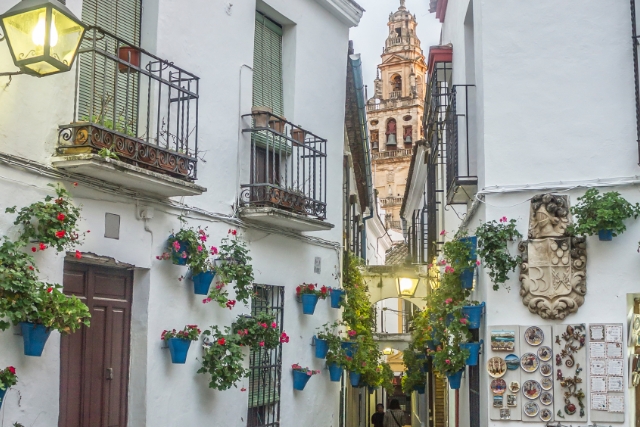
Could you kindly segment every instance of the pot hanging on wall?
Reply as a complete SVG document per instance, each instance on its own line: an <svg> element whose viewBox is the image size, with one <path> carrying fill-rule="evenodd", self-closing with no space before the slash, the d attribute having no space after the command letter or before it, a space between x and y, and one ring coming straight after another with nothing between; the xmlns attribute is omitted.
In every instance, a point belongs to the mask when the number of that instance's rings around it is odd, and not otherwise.
<svg viewBox="0 0 640 427"><path fill-rule="evenodd" d="M467 366L477 366L479 361L479 354L482 343L483 345L483 340L480 340L480 342L462 343L460 347L469 351L470 353L465 362Z"/></svg>
<svg viewBox="0 0 640 427"><path fill-rule="evenodd" d="M315 356L316 358L325 359L328 352L328 344L326 340L320 339L314 336L315 346Z"/></svg>
<svg viewBox="0 0 640 427"><path fill-rule="evenodd" d="M312 294L302 294L301 297L303 309L303 314L313 315L319 298L318 295Z"/></svg>
<svg viewBox="0 0 640 427"><path fill-rule="evenodd" d="M191 340L180 338L170 338L167 343L170 350L171 357L172 363L177 364L185 364L189 348L191 344Z"/></svg>
<svg viewBox="0 0 640 427"><path fill-rule="evenodd" d="M330 292L331 303L331 307L336 309L340 308L340 303L345 300L344 299L345 291L341 289L333 288Z"/></svg>
<svg viewBox="0 0 640 427"><path fill-rule="evenodd" d="M453 374L447 374L447 377L450 389L456 390L460 388L461 382L462 374L465 370L463 369Z"/></svg>
<svg viewBox="0 0 640 427"><path fill-rule="evenodd" d="M296 370L294 370L293 373L293 389L302 391L311 377L311 375L307 375L307 373Z"/></svg>
<svg viewBox="0 0 640 427"><path fill-rule="evenodd" d="M338 364L332 363L333 364L328 364L328 367L330 375L330 381L335 382L339 382L341 379L343 371L343 367L342 366Z"/></svg>
<svg viewBox="0 0 640 427"><path fill-rule="evenodd" d="M467 327L470 329L477 329L480 327L482 314L483 314L485 306L485 301L480 304L475 306L463 306L462 311L463 316L467 319Z"/></svg>
<svg viewBox="0 0 640 427"><path fill-rule="evenodd" d="M21 322L20 326L23 338L24 346L24 354L28 356L41 357L45 345L50 335L51 330L47 329L44 325L31 323L32 322Z"/></svg>
<svg viewBox="0 0 640 427"><path fill-rule="evenodd" d="M194 293L197 295L208 295L210 287L216 274L215 271L205 271L207 272L200 273L192 276L192 280L194 285Z"/></svg>

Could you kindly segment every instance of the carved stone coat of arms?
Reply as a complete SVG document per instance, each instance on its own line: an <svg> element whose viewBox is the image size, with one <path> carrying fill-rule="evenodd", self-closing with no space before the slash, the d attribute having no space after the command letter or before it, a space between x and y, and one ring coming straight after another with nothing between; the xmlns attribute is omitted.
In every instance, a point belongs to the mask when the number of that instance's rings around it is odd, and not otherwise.
<svg viewBox="0 0 640 427"><path fill-rule="evenodd" d="M550 194L544 194L533 197L531 201L528 240L520 243L519 249L522 254L522 260L520 276L521 286L520 294L524 304L532 312L546 319L563 319L569 314L576 312L583 303L586 292L586 242L584 237L572 237L567 232L567 227L571 224L568 197Z"/></svg>

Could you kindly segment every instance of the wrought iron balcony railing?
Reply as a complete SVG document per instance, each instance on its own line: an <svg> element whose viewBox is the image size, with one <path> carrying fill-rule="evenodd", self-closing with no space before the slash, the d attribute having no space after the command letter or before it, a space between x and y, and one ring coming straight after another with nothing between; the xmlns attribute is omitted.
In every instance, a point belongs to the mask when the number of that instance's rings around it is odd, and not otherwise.
<svg viewBox="0 0 640 427"><path fill-rule="evenodd" d="M389 197L385 198L380 199L382 207L398 206L402 204L403 198L401 197Z"/></svg>
<svg viewBox="0 0 640 427"><path fill-rule="evenodd" d="M197 174L199 77L132 44L98 27L88 27L78 55L74 112L71 124L59 125L58 154L96 153L154 171L194 181Z"/></svg>
<svg viewBox="0 0 640 427"><path fill-rule="evenodd" d="M241 204L245 206L258 207L274 207L321 220L326 219L327 175L327 167L326 140L279 117L269 113L256 112L242 117L252 119L252 128L243 129L243 133L251 133L251 159L250 182L241 186Z"/></svg>
<svg viewBox="0 0 640 427"><path fill-rule="evenodd" d="M379 159L392 158L410 156L412 155L412 149L399 149L401 150L383 151L385 152L372 153L372 159L375 160Z"/></svg>
<svg viewBox="0 0 640 427"><path fill-rule="evenodd" d="M477 189L477 180L475 163L471 151L470 137L474 134L471 128L470 111L471 96L475 94L475 85L454 85L451 90L448 104L446 120L446 187L448 203L465 203L473 197Z"/></svg>

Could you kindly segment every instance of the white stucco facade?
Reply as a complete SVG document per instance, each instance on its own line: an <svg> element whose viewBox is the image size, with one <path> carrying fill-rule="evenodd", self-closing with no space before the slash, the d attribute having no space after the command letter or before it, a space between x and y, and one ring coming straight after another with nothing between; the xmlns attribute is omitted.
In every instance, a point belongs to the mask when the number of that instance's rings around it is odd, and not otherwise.
<svg viewBox="0 0 640 427"><path fill-rule="evenodd" d="M438 169L438 189L445 189L434 201L440 202L435 218L437 233L445 229L451 237L462 225L471 235L480 223L505 217L517 220L518 231L527 239L531 199L535 194L554 193L568 196L572 207L587 188L597 186L601 192L618 191L631 203L640 202L638 191L638 154L630 8L626 1L604 4L596 2L492 2L473 0L440 0L431 4L445 7L440 46L452 45L452 85L475 84L475 105L469 105L469 115L475 118L469 139L471 162L477 166L478 193L470 197L467 204L447 205L444 166ZM586 323L622 324L624 331L624 422L614 423L590 416L590 374L583 374L586 416L580 420L567 421L555 415L562 408L556 404L552 420L566 424L600 424L628 426L636 424L636 389L629 387L628 362L634 347L627 347L628 323L640 290L636 279L639 260L637 250L640 221L628 220L626 232L611 242L600 242L596 236L587 238L586 296L583 306L563 320L546 320L528 310L520 297L519 267L510 276L507 287L495 292L485 269L481 266L471 300L485 301L487 307L479 337L489 344L493 325L552 326ZM480 360L480 399L479 424L471 424L469 402L469 376L465 373L459 395L459 425L508 426L545 423L537 417L521 421L491 420L492 396L486 364L489 351L484 351ZM403 217L409 221L413 210L422 207L427 178L426 165L416 160ZM450 426L456 418L455 393L450 392ZM425 157L428 148L418 147L417 160ZM509 244L510 253L517 254L516 244Z"/></svg>
<svg viewBox="0 0 640 427"><path fill-rule="evenodd" d="M348 0L281 0L229 2L214 1L178 2L166 0L144 0L142 47L200 76L198 185L208 190L200 196L166 199L128 191L78 175L68 176L50 166L58 136L58 125L72 121L75 71L40 79L26 76L0 77L0 211L11 205L25 206L52 194L47 184L60 182L82 208L81 230L92 230L77 250L134 266L130 374L128 396L128 427L196 425L246 426L248 398L239 388L248 386L248 380L225 392L208 389L208 376L196 373L202 351L200 344L191 347L186 365L172 365L160 338L161 331L195 323L202 328L230 325L238 314L249 313L249 307L236 306L232 311L202 302L202 297L194 295L190 284L177 280L187 269L154 258L164 252L167 236L180 227L178 215L186 215L189 226L208 226L210 243L217 246L230 228L238 229L250 248L256 283L285 286L284 329L292 340L283 346L280 426L338 426L340 383L330 382L323 360L314 358L311 343L316 328L338 319L341 311L330 308L328 300L319 303L314 316L305 316L295 298L295 287L303 282L340 286L342 226L342 171L346 66L349 27L357 24L363 11ZM336 226L332 230L304 233L247 224L234 214L240 184L249 178L250 136L241 133L241 115L251 113L255 15L257 9L283 26L284 106L287 119L327 139L327 222ZM20 382L8 391L0 415L6 426L15 422L34 427L58 425L59 404L60 334L53 332L41 358L23 356L22 338L14 327L0 334L0 366L16 366ZM62 284L64 257L50 250L36 255L42 279ZM293 392L290 366L295 363L324 371L312 379L303 392ZM120 215L120 239L104 238L105 212ZM0 215L0 234L15 237L14 215ZM14 70L6 43L0 43L0 71ZM372 262L383 262L384 244L371 249ZM67 6L80 17L82 0L67 0ZM140 211L149 206L155 210L152 219L141 220ZM12 7L16 1L0 0L0 12ZM321 273L313 273L319 257Z"/></svg>

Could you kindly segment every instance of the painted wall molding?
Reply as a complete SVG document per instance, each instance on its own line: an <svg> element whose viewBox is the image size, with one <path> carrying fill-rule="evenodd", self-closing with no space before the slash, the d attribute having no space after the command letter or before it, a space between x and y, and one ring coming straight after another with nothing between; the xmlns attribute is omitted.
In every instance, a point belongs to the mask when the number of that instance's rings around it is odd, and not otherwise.
<svg viewBox="0 0 640 427"><path fill-rule="evenodd" d="M358 25L363 15L364 9L363 9L351 0L315 0L347 26L353 27Z"/></svg>

